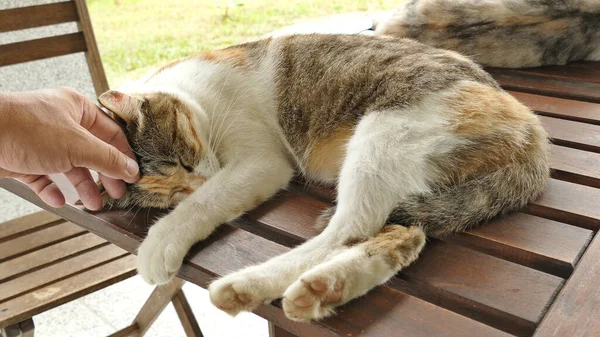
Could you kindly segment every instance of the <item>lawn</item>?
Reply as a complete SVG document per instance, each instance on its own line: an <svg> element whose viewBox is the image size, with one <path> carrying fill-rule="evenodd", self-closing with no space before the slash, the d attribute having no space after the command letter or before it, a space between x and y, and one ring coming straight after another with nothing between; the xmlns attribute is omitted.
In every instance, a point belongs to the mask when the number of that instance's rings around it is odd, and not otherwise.
<svg viewBox="0 0 600 337"><path fill-rule="evenodd" d="M87 0L101 54L111 87L117 86L128 78L136 78L156 66L191 54L196 51L219 48L257 38L282 27L318 17L349 12L372 12L393 9L401 0L299 0L250 0L246 1L202 0Z"/></svg>

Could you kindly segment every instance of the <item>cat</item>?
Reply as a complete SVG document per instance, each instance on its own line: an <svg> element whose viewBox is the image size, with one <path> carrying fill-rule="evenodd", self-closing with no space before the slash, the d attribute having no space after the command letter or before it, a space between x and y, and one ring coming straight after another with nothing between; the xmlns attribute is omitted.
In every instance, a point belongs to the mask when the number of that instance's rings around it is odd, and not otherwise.
<svg viewBox="0 0 600 337"><path fill-rule="evenodd" d="M437 236L461 231L528 204L545 190L549 177L547 136L536 115L503 90L479 65L455 52L433 48L409 39L394 39L361 35L323 35L313 34L269 38L197 55L169 64L147 78L121 90L105 92L98 99L124 129L140 164L141 180L128 186L125 198L106 202L113 206L176 207L152 226L138 251L137 269L149 284L165 284L175 275L191 245L208 237L219 226L251 210L287 186L297 170L311 181L338 186L337 207L326 211L319 221L328 224L320 235L282 255L218 279L208 287L212 304L233 315L282 297L282 306L288 318L299 321L317 320L333 314L335 308L381 284L415 260L425 245L426 234Z"/></svg>
<svg viewBox="0 0 600 337"><path fill-rule="evenodd" d="M600 1L595 0L407 0L393 14L389 19L377 24L375 29L376 34L415 39L428 45L457 51L472 58L476 62L485 66L512 68L520 68L550 65L563 65L569 62L581 60L600 61Z"/></svg>

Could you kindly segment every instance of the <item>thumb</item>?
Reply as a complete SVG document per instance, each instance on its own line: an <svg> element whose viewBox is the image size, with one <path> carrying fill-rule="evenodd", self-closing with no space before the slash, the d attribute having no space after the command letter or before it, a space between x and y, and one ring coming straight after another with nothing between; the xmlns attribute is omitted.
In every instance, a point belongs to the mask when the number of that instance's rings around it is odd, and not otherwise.
<svg viewBox="0 0 600 337"><path fill-rule="evenodd" d="M88 133L87 133L83 140L80 141L75 149L76 153L71 154L71 162L74 167L83 167L91 169L110 178L121 179L129 183L135 183L139 178L139 167L136 161L121 152L115 147L110 145Z"/></svg>

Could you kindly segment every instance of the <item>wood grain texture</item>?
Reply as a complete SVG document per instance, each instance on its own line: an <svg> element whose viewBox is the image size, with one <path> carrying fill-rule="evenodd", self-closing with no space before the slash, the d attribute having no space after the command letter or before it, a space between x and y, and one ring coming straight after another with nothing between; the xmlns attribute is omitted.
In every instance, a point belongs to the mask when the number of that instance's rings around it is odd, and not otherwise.
<svg viewBox="0 0 600 337"><path fill-rule="evenodd" d="M576 336L580 337L597 336L600 329L600 288L597 283L600 278L600 236L597 235L582 258L577 268L560 293L533 337Z"/></svg>
<svg viewBox="0 0 600 337"><path fill-rule="evenodd" d="M57 36L2 45L0 45L0 66L4 66L42 59L81 52L86 51L86 47L84 37L82 33L74 33Z"/></svg>
<svg viewBox="0 0 600 337"><path fill-rule="evenodd" d="M543 116L539 116L543 126L549 134L549 136L555 144L578 149L593 152L600 152L600 126L584 123L566 120Z"/></svg>
<svg viewBox="0 0 600 337"><path fill-rule="evenodd" d="M57 280L64 279L92 268L128 254L125 250L113 245L106 245L69 259L51 265L45 268L39 269L15 279L0 283L0 303L11 299L40 287L51 284Z"/></svg>
<svg viewBox="0 0 600 337"><path fill-rule="evenodd" d="M568 148L563 146L552 145L551 148L552 155L551 159L552 177L557 179L588 186L600 188L600 154L591 152Z"/></svg>
<svg viewBox="0 0 600 337"><path fill-rule="evenodd" d="M107 241L91 233L87 233L73 238L32 252L0 263L0 282L13 278L23 273L31 272L49 265L69 258L100 246L109 244ZM2 248L2 244L0 244L0 249Z"/></svg>
<svg viewBox="0 0 600 337"><path fill-rule="evenodd" d="M78 21L78 25L80 30L83 34L85 41L86 49L86 61L88 65L96 94L99 96L103 93L109 90L109 87L94 34L91 21L85 0L74 0L79 20Z"/></svg>
<svg viewBox="0 0 600 337"><path fill-rule="evenodd" d="M545 116L559 118L576 121L589 124L600 125L600 105L593 103L553 97L532 94L513 91L508 92L515 97L521 102L537 113Z"/></svg>
<svg viewBox="0 0 600 337"><path fill-rule="evenodd" d="M521 213L515 213L490 222L483 226L478 227L461 234L446 236L442 240L464 246L494 256L567 279L572 273L577 262L587 247L593 236L593 231L550 220Z"/></svg>
<svg viewBox="0 0 600 337"><path fill-rule="evenodd" d="M60 223L54 226L48 227L38 231L18 237L12 240L2 243L2 250L0 250L0 263L7 259L16 257L19 255L24 254L55 243L66 240L85 233L85 230L71 223L64 222L66 223Z"/></svg>
<svg viewBox="0 0 600 337"><path fill-rule="evenodd" d="M45 211L41 211L1 223L0 224L0 242L8 240L16 236L21 235L46 227L50 226L57 222L63 222L62 218L50 212Z"/></svg>
<svg viewBox="0 0 600 337"><path fill-rule="evenodd" d="M600 102L600 83L586 82L581 82L575 79L553 78L536 74L524 74L511 69L485 68L496 80L504 88L508 90L564 98L584 101L598 103Z"/></svg>
<svg viewBox="0 0 600 337"><path fill-rule="evenodd" d="M527 213L538 216L596 231L600 228L600 209L597 202L600 198L600 190L595 188L554 179L551 179L547 190L540 198L528 206L523 210Z"/></svg>
<svg viewBox="0 0 600 337"><path fill-rule="evenodd" d="M531 68L511 69L514 73L517 73L527 75L533 75L556 79L563 79L574 80L580 82L600 83L600 62L586 61L579 61L577 62L573 62L566 65L552 65L548 66Z"/></svg>
<svg viewBox="0 0 600 337"><path fill-rule="evenodd" d="M75 4L71 1L48 4L0 10L0 33L11 31L50 25L75 21L78 19Z"/></svg>
<svg viewBox="0 0 600 337"><path fill-rule="evenodd" d="M135 275L135 260L133 255L125 255L124 257L99 266L81 274L59 281L25 294L14 299L0 303L0 328L16 323L44 311L108 286Z"/></svg>

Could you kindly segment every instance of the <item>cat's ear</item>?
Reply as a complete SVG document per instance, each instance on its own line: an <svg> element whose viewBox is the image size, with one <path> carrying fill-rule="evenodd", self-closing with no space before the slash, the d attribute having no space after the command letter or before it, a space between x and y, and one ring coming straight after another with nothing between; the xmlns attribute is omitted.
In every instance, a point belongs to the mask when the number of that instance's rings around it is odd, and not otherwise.
<svg viewBox="0 0 600 337"><path fill-rule="evenodd" d="M109 110L117 117L122 120L128 125L133 122L138 122L142 115L141 112L141 108L143 103L142 99L132 96L126 94L118 91L111 90L101 95L98 99L101 104Z"/></svg>

